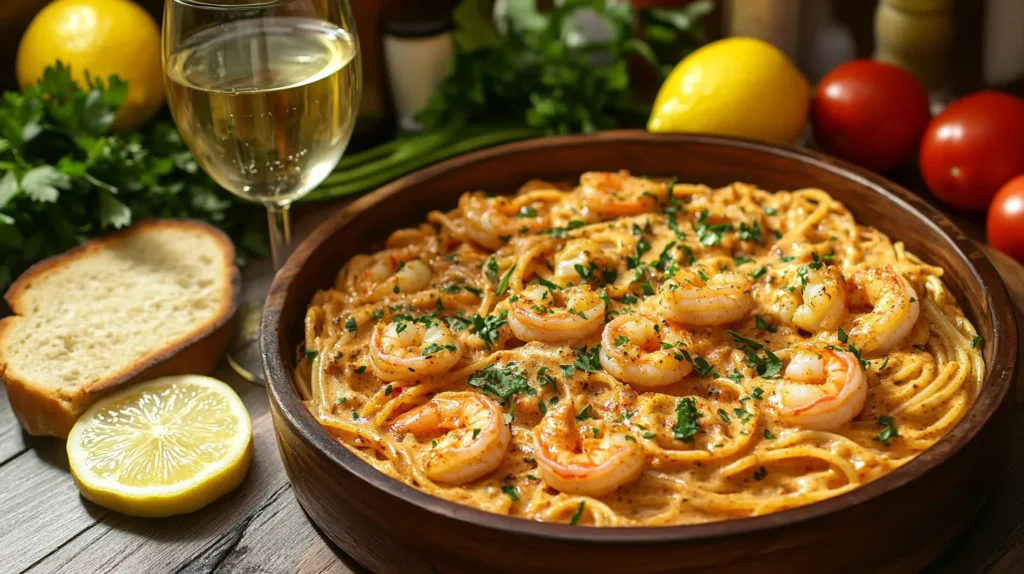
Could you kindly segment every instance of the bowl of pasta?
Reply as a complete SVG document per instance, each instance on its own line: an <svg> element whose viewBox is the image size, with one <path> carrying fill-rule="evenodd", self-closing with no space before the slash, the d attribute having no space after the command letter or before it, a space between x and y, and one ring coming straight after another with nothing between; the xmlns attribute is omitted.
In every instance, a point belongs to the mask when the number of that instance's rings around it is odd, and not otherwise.
<svg viewBox="0 0 1024 574"><path fill-rule="evenodd" d="M916 571L936 557L977 512L999 470L1011 413L1009 389L1016 373L1017 335L1008 294L987 258L955 226L915 195L874 174L812 151L720 137L623 131L525 141L462 156L403 178L341 209L303 242L274 279L263 316L261 344L278 444L299 501L324 534L373 572L724 572L752 566L761 571Z"/></svg>

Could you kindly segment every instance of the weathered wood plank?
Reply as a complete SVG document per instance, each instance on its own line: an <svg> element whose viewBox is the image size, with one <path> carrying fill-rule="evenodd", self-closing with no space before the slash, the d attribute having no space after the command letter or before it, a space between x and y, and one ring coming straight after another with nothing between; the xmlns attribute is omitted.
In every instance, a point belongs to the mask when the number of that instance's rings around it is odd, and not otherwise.
<svg viewBox="0 0 1024 574"><path fill-rule="evenodd" d="M303 512L295 498L291 488L286 488L260 512L238 536L229 540L230 545L219 549L209 557L203 555L181 572L217 572L246 574L251 573L281 573L285 572L306 573L350 574L367 572L321 536ZM216 566L212 569L210 557L216 560Z"/></svg>
<svg viewBox="0 0 1024 574"><path fill-rule="evenodd" d="M248 476L239 488L201 511L189 515L164 519L142 519L110 513L92 528L64 544L47 538L40 542L41 546L55 550L34 565L33 572L172 572L180 569L222 541L241 532L261 513L266 506L288 488L285 472L277 451L265 389L245 382L225 370L214 374L230 382L243 399L253 421L254 457ZM45 509L50 514L58 513L70 506L96 508L92 504L79 499L73 502L63 501L60 507ZM65 475L63 480L75 488L69 475Z"/></svg>
<svg viewBox="0 0 1024 574"><path fill-rule="evenodd" d="M64 442L52 439L43 439L43 444L37 445L0 467L0 537L0 570L16 573L29 567L66 542L82 534L110 512L94 505L83 505L77 489L68 471Z"/></svg>
<svg viewBox="0 0 1024 574"><path fill-rule="evenodd" d="M15 416L8 400L6 387L0 383L0 467L26 451L28 447L21 428Z"/></svg>

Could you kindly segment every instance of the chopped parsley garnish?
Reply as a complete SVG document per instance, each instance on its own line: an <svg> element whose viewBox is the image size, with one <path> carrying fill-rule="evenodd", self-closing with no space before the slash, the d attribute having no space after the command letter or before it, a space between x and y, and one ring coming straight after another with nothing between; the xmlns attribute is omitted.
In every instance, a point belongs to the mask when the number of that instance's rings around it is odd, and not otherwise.
<svg viewBox="0 0 1024 574"><path fill-rule="evenodd" d="M352 420L358 420L359 418L358 411L357 413L354 409L351 416Z"/></svg>
<svg viewBox="0 0 1024 574"><path fill-rule="evenodd" d="M359 329L356 321L354 317L349 317L345 323L345 327L347 331L351 332L355 332Z"/></svg>
<svg viewBox="0 0 1024 574"><path fill-rule="evenodd" d="M754 399L759 401L763 399L764 389L755 386L752 390L750 394Z"/></svg>
<svg viewBox="0 0 1024 574"><path fill-rule="evenodd" d="M372 319L381 319L383 315L383 309L379 308L375 309L371 314Z"/></svg>
<svg viewBox="0 0 1024 574"><path fill-rule="evenodd" d="M770 207L763 207L763 211L769 216L773 216L777 215L777 211L775 208L768 206Z"/></svg>
<svg viewBox="0 0 1024 574"><path fill-rule="evenodd" d="M543 387L549 385L555 385L555 379L548 374L548 366L541 366L537 371L536 375L539 387Z"/></svg>
<svg viewBox="0 0 1024 574"><path fill-rule="evenodd" d="M738 407L733 409L733 413L741 422L745 424L751 421L753 417L753 413L749 412L749 411L742 407Z"/></svg>
<svg viewBox="0 0 1024 574"><path fill-rule="evenodd" d="M657 261L654 265L655 269L661 272L664 272L669 263L675 261L671 254L671 250L677 244L676 241L670 241L663 249L659 256Z"/></svg>
<svg viewBox="0 0 1024 574"><path fill-rule="evenodd" d="M313 349L306 349L305 352L305 356L307 360L311 362L316 358L318 354L317 350Z"/></svg>
<svg viewBox="0 0 1024 574"><path fill-rule="evenodd" d="M642 263L641 259L644 254L650 251L651 247L645 237L641 236L636 245L635 250L635 255L627 257L627 269L633 269L639 267ZM634 225L634 229L639 229L635 224Z"/></svg>
<svg viewBox="0 0 1024 574"><path fill-rule="evenodd" d="M978 348L979 346L984 344L984 337L979 335L977 335L971 339L971 347L974 348Z"/></svg>
<svg viewBox="0 0 1024 574"><path fill-rule="evenodd" d="M519 502L519 496L518 491L516 487L512 485L503 485L501 488L502 492L511 498L514 502Z"/></svg>
<svg viewBox="0 0 1024 574"><path fill-rule="evenodd" d="M588 267L578 263L574 265L574 269L580 277L582 281L588 281L594 278L594 273L597 269L597 263L591 261Z"/></svg>
<svg viewBox="0 0 1024 574"><path fill-rule="evenodd" d="M620 335L614 340L614 344L617 348L622 346L630 341L629 337L628 337L624 335Z"/></svg>
<svg viewBox="0 0 1024 574"><path fill-rule="evenodd" d="M399 285L396 284L393 288L392 292L396 294L399 293L400 293L400 289Z"/></svg>
<svg viewBox="0 0 1024 574"><path fill-rule="evenodd" d="M844 344L848 343L848 333L843 330L842 327L839 327L837 332L837 336L840 342L844 343Z"/></svg>
<svg viewBox="0 0 1024 574"><path fill-rule="evenodd" d="M739 384L743 379L743 375L737 370L739 369L734 369L728 376L729 379Z"/></svg>
<svg viewBox="0 0 1024 574"><path fill-rule="evenodd" d="M572 365L560 365L560 368L565 376L570 378L574 376L575 372L575 367Z"/></svg>
<svg viewBox="0 0 1024 574"><path fill-rule="evenodd" d="M602 369L599 356L600 350L599 346L595 346L588 352L586 346L582 346L573 349L577 360L572 365L579 370L594 372Z"/></svg>
<svg viewBox="0 0 1024 574"><path fill-rule="evenodd" d="M757 342L742 336L731 330L727 332L740 344L739 349L746 354L748 361L748 365L763 377L771 377L777 375L782 369L782 361L769 349ZM765 353L762 358L758 353L759 351Z"/></svg>
<svg viewBox="0 0 1024 574"><path fill-rule="evenodd" d="M774 333L777 331L777 327L767 322L764 318L757 314L755 317L756 326L758 329L766 331L770 333Z"/></svg>
<svg viewBox="0 0 1024 574"><path fill-rule="evenodd" d="M749 275L751 279L758 279L765 274L767 270L767 266L762 266Z"/></svg>
<svg viewBox="0 0 1024 574"><path fill-rule="evenodd" d="M516 265L512 265L506 272L503 276L500 282L497 287L496 296L500 297L507 289L509 284L510 278L512 274L516 268Z"/></svg>
<svg viewBox="0 0 1024 574"><path fill-rule="evenodd" d="M679 400L676 405L676 423L672 428L675 440L690 443L694 442L694 437L699 430L699 424L698 419L704 416L697 410L695 400L691 397L687 397Z"/></svg>
<svg viewBox="0 0 1024 574"><path fill-rule="evenodd" d="M427 345L423 350L421 355L425 357L443 350L456 351L457 347L454 345L449 344L445 345L440 345L435 343L431 343L433 344Z"/></svg>
<svg viewBox="0 0 1024 574"><path fill-rule="evenodd" d="M488 258L485 264L485 273L492 284L497 285L499 282L499 275L498 277L499 270L497 260L492 256Z"/></svg>
<svg viewBox="0 0 1024 574"><path fill-rule="evenodd" d="M696 355L693 359L693 364L698 376L703 377L710 375L714 378L719 378L719 373L702 357Z"/></svg>
<svg viewBox="0 0 1024 574"><path fill-rule="evenodd" d="M631 441L632 442L636 442L636 438L631 435L624 435L625 440Z"/></svg>
<svg viewBox="0 0 1024 574"><path fill-rule="evenodd" d="M783 256L779 258L781 262L790 262L796 259L795 258L794 256Z"/></svg>
<svg viewBox="0 0 1024 574"><path fill-rule="evenodd" d="M700 244L706 246L712 246L721 244L722 234L733 230L733 226L731 223L721 224L709 224L708 220L711 214L709 210L703 210L698 215L697 221L694 225L694 231L698 236Z"/></svg>
<svg viewBox="0 0 1024 574"><path fill-rule="evenodd" d="M891 440L900 436L896 427L894 419L892 417L882 415L877 421L879 426L884 428L875 436L873 440L881 442L887 446L889 446Z"/></svg>
<svg viewBox="0 0 1024 574"><path fill-rule="evenodd" d="M389 383L384 389L384 393L386 396L390 396L392 394L393 390L393 386Z"/></svg>
<svg viewBox="0 0 1024 574"><path fill-rule="evenodd" d="M777 436L773 434L770 430L766 428L764 431L764 437L769 440L776 440Z"/></svg>
<svg viewBox="0 0 1024 574"><path fill-rule="evenodd" d="M621 298L622 303L627 304L627 305L636 303L640 300L638 298L630 294L626 294Z"/></svg>
<svg viewBox="0 0 1024 574"><path fill-rule="evenodd" d="M758 243L762 243L763 241L762 231L757 220L755 220L752 225L748 227L745 223L741 223L738 235L741 240L746 241L752 241Z"/></svg>
<svg viewBox="0 0 1024 574"><path fill-rule="evenodd" d="M642 436L642 438L647 439L652 439L656 437L656 433L647 431L649 432L645 432Z"/></svg>
<svg viewBox="0 0 1024 574"><path fill-rule="evenodd" d="M538 401L538 409L542 416L547 414L547 407L543 399L542 399Z"/></svg>
<svg viewBox="0 0 1024 574"><path fill-rule="evenodd" d="M731 419L730 418L724 409L718 408L717 413L722 421L722 422L726 424L730 424L731 423Z"/></svg>
<svg viewBox="0 0 1024 574"><path fill-rule="evenodd" d="M361 365L355 369L354 372L358 374L360 374L364 373L367 369L366 365Z"/></svg>
<svg viewBox="0 0 1024 574"><path fill-rule="evenodd" d="M499 368L492 363L473 373L468 380L469 385L480 389L485 393L489 393L505 400L520 392L527 391L531 388L525 375L514 362L510 362L503 368Z"/></svg>
<svg viewBox="0 0 1024 574"><path fill-rule="evenodd" d="M586 404L577 414L575 418L576 422L581 422L593 418L592 414L592 407L590 404Z"/></svg>
<svg viewBox="0 0 1024 574"><path fill-rule="evenodd" d="M766 476L768 472L764 466L760 466L753 474L753 478L757 481L763 480Z"/></svg>
<svg viewBox="0 0 1024 574"><path fill-rule="evenodd" d="M880 371L885 370L886 366L887 367L889 360L889 359L887 356L881 365L878 370Z"/></svg>
<svg viewBox="0 0 1024 574"><path fill-rule="evenodd" d="M336 404L342 404L348 401L346 397L340 397L339 399L338 397Z"/></svg>
<svg viewBox="0 0 1024 574"><path fill-rule="evenodd" d="M472 438L477 438L481 431L482 430L478 428L474 428L472 431Z"/></svg>
<svg viewBox="0 0 1024 574"><path fill-rule="evenodd" d="M585 506L585 501L581 501L576 511L571 518L570 525L575 526L577 525L582 517Z"/></svg>
<svg viewBox="0 0 1024 574"><path fill-rule="evenodd" d="M533 218L537 216L537 210L531 206L528 205L521 207L517 215L518 218Z"/></svg>
<svg viewBox="0 0 1024 574"><path fill-rule="evenodd" d="M542 230L542 233L554 238L563 239L567 237L567 232L573 230L583 227L585 223L581 220L571 220L566 227L559 227Z"/></svg>
<svg viewBox="0 0 1024 574"><path fill-rule="evenodd" d="M472 326L472 333L478 335L485 344L489 348L495 344L499 337L499 331L507 322L508 309L502 311L497 315L488 315L486 318L479 315L473 315L470 319Z"/></svg>
<svg viewBox="0 0 1024 574"><path fill-rule="evenodd" d="M543 278L539 277L536 280L539 284L549 289L554 290L560 290L563 288L557 284Z"/></svg>
<svg viewBox="0 0 1024 574"><path fill-rule="evenodd" d="M741 266L747 263L754 261L753 259L743 256L734 256L734 262L736 266Z"/></svg>
<svg viewBox="0 0 1024 574"><path fill-rule="evenodd" d="M682 250L686 259L686 265L691 266L697 261L693 253L691 248L689 246L683 245Z"/></svg>

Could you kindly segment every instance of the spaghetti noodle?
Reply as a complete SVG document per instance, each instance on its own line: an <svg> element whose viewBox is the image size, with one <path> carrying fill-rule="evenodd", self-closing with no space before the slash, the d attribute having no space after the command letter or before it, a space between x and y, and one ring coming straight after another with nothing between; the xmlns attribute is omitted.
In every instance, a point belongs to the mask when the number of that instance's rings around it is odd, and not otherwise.
<svg viewBox="0 0 1024 574"><path fill-rule="evenodd" d="M839 495L892 471L935 443L962 418L978 393L985 372L977 333L941 280L943 269L927 264L877 230L857 224L845 206L817 188L771 193L740 182L720 189L635 177L622 173L586 173L573 189L533 180L509 198L467 192L452 212L432 212L421 226L393 232L380 252L353 257L342 269L333 288L316 293L305 318L305 347L298 349L296 386L312 413L335 438L377 470L431 494L483 510L536 520L598 526L642 526L688 524L769 513Z"/></svg>

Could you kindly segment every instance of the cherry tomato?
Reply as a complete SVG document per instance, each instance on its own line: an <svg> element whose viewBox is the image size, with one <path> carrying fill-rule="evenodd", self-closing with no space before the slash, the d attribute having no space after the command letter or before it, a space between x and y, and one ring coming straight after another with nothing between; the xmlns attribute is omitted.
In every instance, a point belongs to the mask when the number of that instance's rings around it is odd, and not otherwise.
<svg viewBox="0 0 1024 574"><path fill-rule="evenodd" d="M927 94L913 74L899 67L871 60L854 60L832 70L819 83L812 107L812 116L817 143L833 154L876 171L884 171L897 167L914 155L930 117Z"/></svg>
<svg viewBox="0 0 1024 574"><path fill-rule="evenodd" d="M985 209L999 188L1010 179L1024 171L1024 101L1008 94L992 91L984 91L957 100L932 120L924 136L920 152L920 169L927 185L938 198L955 207L979 211Z"/></svg>
<svg viewBox="0 0 1024 574"><path fill-rule="evenodd" d="M987 240L991 246L1021 262L1024 262L1024 175L1019 175L1011 180L1001 187L993 199L989 207L987 219Z"/></svg>

